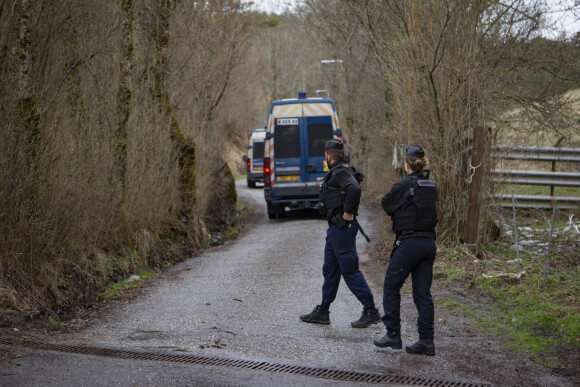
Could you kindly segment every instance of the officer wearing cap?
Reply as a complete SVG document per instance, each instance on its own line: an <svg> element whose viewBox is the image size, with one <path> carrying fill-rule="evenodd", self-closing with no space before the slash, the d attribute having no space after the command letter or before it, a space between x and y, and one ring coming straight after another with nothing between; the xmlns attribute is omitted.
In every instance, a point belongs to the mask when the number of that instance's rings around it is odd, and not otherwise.
<svg viewBox="0 0 580 387"><path fill-rule="evenodd" d="M359 228L356 217L361 195L361 189L359 183L353 175L354 169L345 162L345 154L343 142L335 139L325 143L325 156L330 169L321 182L320 203L320 211L329 223L324 253L322 297L322 303L316 306L310 314L300 316L301 320L308 323L329 324L329 306L335 299L339 285L341 274L351 291L363 305L363 311L359 320L352 322L351 326L357 328L364 328L381 321L380 314L375 306L373 295L362 273L359 269L359 261L356 249L356 238Z"/></svg>
<svg viewBox="0 0 580 387"><path fill-rule="evenodd" d="M391 190L382 199L382 207L391 218L396 239L385 276L383 291L383 301L384 315L382 319L388 332L384 337L374 340L374 344L379 347L402 349L400 309L400 290L407 277L411 273L413 298L419 315L417 322L419 341L405 348L407 352L415 354L435 355L434 334L434 309L430 289L432 281L432 271L436 252L435 237L436 239L435 227L437 223L436 200L436 186L429 178L429 170L424 169L430 164L421 145L412 145L406 153L405 160L405 171L408 175L393 186Z"/></svg>

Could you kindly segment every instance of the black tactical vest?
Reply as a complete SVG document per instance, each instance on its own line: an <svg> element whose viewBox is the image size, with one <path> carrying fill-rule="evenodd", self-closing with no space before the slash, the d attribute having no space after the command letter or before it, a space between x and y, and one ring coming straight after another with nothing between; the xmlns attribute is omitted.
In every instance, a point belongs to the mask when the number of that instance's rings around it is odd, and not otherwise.
<svg viewBox="0 0 580 387"><path fill-rule="evenodd" d="M408 194L409 200L406 206L396 211L392 216L394 229L396 233L404 231L433 231L438 221L438 217L436 207L437 192L435 183L427 177L421 174L409 177L413 179L413 185L409 190Z"/></svg>
<svg viewBox="0 0 580 387"><path fill-rule="evenodd" d="M329 187L328 183L332 174L338 169L345 168L353 175L360 185L364 175L348 164L342 164L329 171L327 174L322 180L319 193L319 202L318 207L321 214L324 217L328 220L333 216L335 212L342 212L346 198L346 193L337 187Z"/></svg>

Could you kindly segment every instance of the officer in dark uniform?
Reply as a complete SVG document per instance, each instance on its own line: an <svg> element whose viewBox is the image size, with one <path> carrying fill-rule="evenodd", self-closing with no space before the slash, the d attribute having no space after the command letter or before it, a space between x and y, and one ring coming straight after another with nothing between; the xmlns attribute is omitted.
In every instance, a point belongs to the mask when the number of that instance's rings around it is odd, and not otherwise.
<svg viewBox="0 0 580 387"><path fill-rule="evenodd" d="M432 271L436 252L435 237L436 239L435 227L437 223L436 200L436 186L429 178L428 161L421 145L412 145L406 153L405 160L405 169L407 176L392 187L391 191L382 198L382 207L393 221L393 230L397 236L385 276L383 298L384 315L382 319L388 332L384 337L374 340L374 344L379 347L402 348L400 316L400 290L408 275L412 274L412 285L413 297L419 316L417 321L419 340L415 344L405 347L406 351L414 354L435 355L434 336L434 309L430 289L432 281Z"/></svg>
<svg viewBox="0 0 580 387"><path fill-rule="evenodd" d="M324 253L322 298L322 302L309 314L300 316L301 321L322 324L329 324L329 307L336 297L341 275L351 291L362 304L364 309L360 318L350 324L356 328L364 328L379 322L381 318L379 313L375 306L373 295L362 273L359 269L359 261L356 249L356 238L359 228L356 217L361 195L361 189L359 183L353 174L355 170L345 162L344 144L338 140L332 140L325 143L325 154L330 170L321 182L320 208L329 225Z"/></svg>

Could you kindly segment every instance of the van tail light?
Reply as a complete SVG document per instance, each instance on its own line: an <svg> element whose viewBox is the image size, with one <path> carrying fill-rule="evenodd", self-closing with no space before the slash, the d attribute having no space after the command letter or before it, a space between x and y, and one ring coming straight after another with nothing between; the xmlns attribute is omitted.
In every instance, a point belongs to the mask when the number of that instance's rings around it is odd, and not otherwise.
<svg viewBox="0 0 580 387"><path fill-rule="evenodd" d="M247 172L249 173L251 169L251 162L249 158L247 161Z"/></svg>
<svg viewBox="0 0 580 387"><path fill-rule="evenodd" d="M270 158L268 157L264 157L264 185L266 188L270 188L272 184L271 185L270 174Z"/></svg>

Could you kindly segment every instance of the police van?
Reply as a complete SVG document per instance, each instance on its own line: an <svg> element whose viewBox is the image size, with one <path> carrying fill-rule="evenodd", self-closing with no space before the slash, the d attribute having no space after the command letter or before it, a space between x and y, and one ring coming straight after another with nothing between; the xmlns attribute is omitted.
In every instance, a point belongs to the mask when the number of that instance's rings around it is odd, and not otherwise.
<svg viewBox="0 0 580 387"><path fill-rule="evenodd" d="M327 141L334 138L342 140L342 135L335 106L333 100L328 98L306 98L305 93L300 93L299 98L275 101L271 105L266 134L264 164L264 191L268 214L269 218L278 218L284 216L287 210L315 209L318 203L320 182L328 170L324 153L324 146Z"/></svg>
<svg viewBox="0 0 580 387"><path fill-rule="evenodd" d="M250 187L255 188L257 183L263 183L264 181L263 164L265 142L266 129L256 129L251 131L249 138L249 142L246 159L247 173L247 186Z"/></svg>

